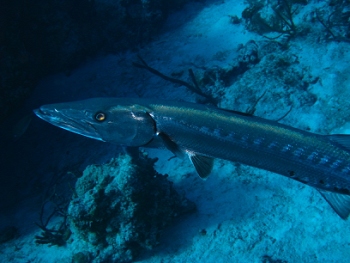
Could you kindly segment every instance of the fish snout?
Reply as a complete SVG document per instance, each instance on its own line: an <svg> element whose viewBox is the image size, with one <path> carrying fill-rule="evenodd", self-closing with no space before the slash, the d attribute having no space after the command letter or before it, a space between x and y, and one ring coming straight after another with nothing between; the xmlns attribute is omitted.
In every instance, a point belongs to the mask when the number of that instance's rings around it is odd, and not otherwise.
<svg viewBox="0 0 350 263"><path fill-rule="evenodd" d="M52 112L54 111L51 109L46 108L45 106L41 106L40 108L34 110L34 112L38 117L47 116L53 116Z"/></svg>

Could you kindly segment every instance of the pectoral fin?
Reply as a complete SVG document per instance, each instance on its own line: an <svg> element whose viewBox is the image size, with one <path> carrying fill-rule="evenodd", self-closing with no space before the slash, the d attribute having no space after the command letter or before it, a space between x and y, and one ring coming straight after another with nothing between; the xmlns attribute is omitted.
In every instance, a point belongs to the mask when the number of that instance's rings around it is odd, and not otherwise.
<svg viewBox="0 0 350 263"><path fill-rule="evenodd" d="M159 133L158 131L157 136L160 137L163 142L164 146L169 150L175 155L178 157L182 158L184 157L184 153L178 145L173 141L170 138L167 134L160 132Z"/></svg>
<svg viewBox="0 0 350 263"><path fill-rule="evenodd" d="M206 179L210 174L212 170L213 166L214 159L210 157L205 156L191 153L188 153L190 159L196 170L198 174L202 179Z"/></svg>
<svg viewBox="0 0 350 263"><path fill-rule="evenodd" d="M324 190L318 189L318 190L321 194L334 210L342 219L346 220L348 217L350 213L350 196L348 195L325 191Z"/></svg>
<svg viewBox="0 0 350 263"><path fill-rule="evenodd" d="M192 153L187 152L188 155L198 174L202 179L206 179L210 174L213 166L213 163L214 159L209 157L193 153ZM170 137L166 134L158 131L157 135L162 141L165 147L178 157L183 157L184 155L184 151L179 146L176 142L172 141Z"/></svg>

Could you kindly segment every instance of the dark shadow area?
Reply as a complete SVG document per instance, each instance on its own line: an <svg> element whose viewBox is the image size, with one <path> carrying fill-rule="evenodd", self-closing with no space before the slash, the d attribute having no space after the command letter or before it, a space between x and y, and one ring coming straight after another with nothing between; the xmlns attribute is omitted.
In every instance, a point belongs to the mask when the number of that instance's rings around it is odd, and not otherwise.
<svg viewBox="0 0 350 263"><path fill-rule="evenodd" d="M0 15L0 109L0 121L4 120L11 113L17 110L29 96L38 82L42 77L62 71L67 72L85 62L99 55L119 52L139 47L147 43L158 33L169 13L182 7L189 0L178 0L169 2L165 0L150 0L146 1L136 0L131 1L121 0L117 1L83 0L75 0L67 2L56 0L45 1L41 0L35 2L24 0L6 0L1 4Z"/></svg>

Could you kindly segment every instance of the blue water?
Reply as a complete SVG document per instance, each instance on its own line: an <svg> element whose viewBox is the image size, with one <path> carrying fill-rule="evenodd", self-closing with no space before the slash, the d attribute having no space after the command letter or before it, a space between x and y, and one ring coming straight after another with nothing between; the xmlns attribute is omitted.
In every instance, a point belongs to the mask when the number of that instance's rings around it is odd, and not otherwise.
<svg viewBox="0 0 350 263"><path fill-rule="evenodd" d="M133 66L132 62L140 62L137 56L141 55L148 65L167 75L195 85L187 70L192 69L201 91L216 102L218 107L245 112L254 109L254 115L280 122L301 129L320 134L349 133L349 73L348 2L333 1L334 5L321 1L272 1L261 6L248 5L245 1L213 1L178 2L177 8L160 1L142 7L138 1L104 2L89 2L77 1L67 6L53 2L39 5L50 17L23 16L22 21L35 26L37 19L51 22L41 34L22 34L29 54L47 72L42 74L30 97L2 123L1 135L0 218L0 262L76 262L326 262L350 262L350 240L349 223L339 218L315 189L275 174L234 163L216 159L211 177L204 181L197 176L189 160L174 159L171 152L164 150L147 150L148 156L160 159L153 165L158 173L168 176L175 190L196 205L196 211L178 216L158 232L153 229L148 232L160 234L154 238L159 243L148 246L135 242L135 232L134 219L114 220L104 205L118 199L109 195L112 184L99 184L102 172L96 172L90 181L95 184L90 193L77 199L75 184L90 164L106 169L108 163L125 151L122 147L86 138L55 127L34 116L30 124L19 139L13 140L13 129L19 120L41 105L97 97L143 97L206 103L207 99L187 87L167 81L145 70ZM84 235L66 215L69 203L75 200L93 211L87 204L94 204L109 215L84 222ZM42 231L34 222L52 229L60 228L72 231L59 246L51 243L37 244ZM128 169L131 163L120 161L120 169ZM99 16L107 5L109 9L103 17ZM122 8L124 16L113 16ZM46 218L57 209L47 225ZM141 24L137 19L141 13L144 20ZM97 198L95 191L108 199ZM52 10L66 10L60 14ZM124 212L133 205L129 202Z"/></svg>

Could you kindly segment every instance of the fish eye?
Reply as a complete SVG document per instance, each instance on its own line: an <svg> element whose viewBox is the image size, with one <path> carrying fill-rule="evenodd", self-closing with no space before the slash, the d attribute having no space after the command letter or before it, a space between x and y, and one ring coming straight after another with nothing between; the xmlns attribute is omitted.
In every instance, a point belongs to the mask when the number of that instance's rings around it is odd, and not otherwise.
<svg viewBox="0 0 350 263"><path fill-rule="evenodd" d="M106 118L106 114L102 112L98 112L95 116L95 119L100 122L104 121Z"/></svg>

